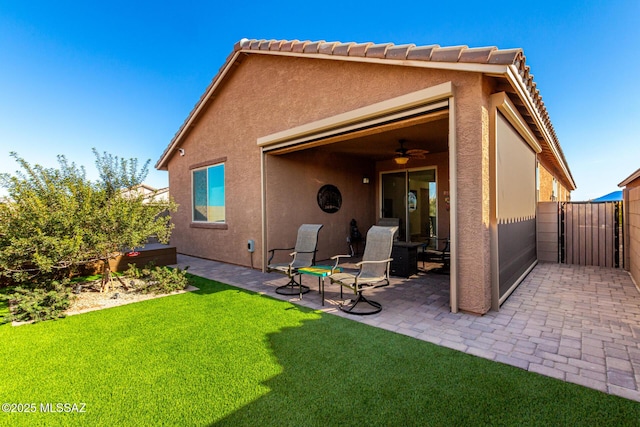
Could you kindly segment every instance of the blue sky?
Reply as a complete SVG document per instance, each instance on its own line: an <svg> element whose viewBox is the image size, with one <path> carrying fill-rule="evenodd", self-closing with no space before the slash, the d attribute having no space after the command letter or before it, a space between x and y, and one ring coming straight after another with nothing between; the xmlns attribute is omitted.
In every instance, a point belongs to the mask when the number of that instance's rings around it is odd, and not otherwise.
<svg viewBox="0 0 640 427"><path fill-rule="evenodd" d="M18 167L8 153L13 150L30 162L55 167L57 153L87 167L90 176L94 173L92 147L126 158L150 159L153 166L239 39L244 38L403 43L523 48L578 187L573 200L588 200L618 189L617 184L640 167L640 84L636 75L640 66L640 1L543 1L533 2L493 1L488 8L481 2L378 2L374 1L274 2L153 2L111 1L107 2L0 0L0 172L14 172ZM146 182L158 188L167 185L167 173L152 170Z"/></svg>

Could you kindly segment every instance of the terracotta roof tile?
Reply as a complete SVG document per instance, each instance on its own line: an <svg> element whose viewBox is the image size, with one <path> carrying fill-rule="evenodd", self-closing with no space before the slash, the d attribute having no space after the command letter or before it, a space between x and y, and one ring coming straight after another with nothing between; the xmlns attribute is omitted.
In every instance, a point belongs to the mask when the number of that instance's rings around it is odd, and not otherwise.
<svg viewBox="0 0 640 427"><path fill-rule="evenodd" d="M480 48L470 48L464 49L461 53L459 58L459 62L470 63L487 63L490 56L493 51L497 50L497 47L484 47Z"/></svg>
<svg viewBox="0 0 640 427"><path fill-rule="evenodd" d="M367 50L373 43L353 43L350 48L349 51L349 56L352 56L365 57Z"/></svg>
<svg viewBox="0 0 640 427"><path fill-rule="evenodd" d="M283 41L281 40L272 40L269 44L269 50L274 51L280 51Z"/></svg>
<svg viewBox="0 0 640 427"><path fill-rule="evenodd" d="M344 56L348 56L350 47L351 47L352 43L340 43L334 47L333 51L333 55Z"/></svg>
<svg viewBox="0 0 640 427"><path fill-rule="evenodd" d="M287 52L288 52L292 51L293 45L299 42L299 40L291 40L289 41L283 41L282 45L281 43L280 51Z"/></svg>
<svg viewBox="0 0 640 427"><path fill-rule="evenodd" d="M518 49L498 50L492 52L487 63L492 64L514 64L515 61L523 56L522 49Z"/></svg>
<svg viewBox="0 0 640 427"><path fill-rule="evenodd" d="M279 51L281 50L281 46L284 42L284 40L269 40L268 46L268 50L275 51Z"/></svg>
<svg viewBox="0 0 640 427"><path fill-rule="evenodd" d="M332 55L333 53L334 47L340 44L339 42L328 42L330 43L325 42L325 43L320 44L318 53Z"/></svg>
<svg viewBox="0 0 640 427"><path fill-rule="evenodd" d="M417 60L430 61L432 53L434 49L439 48L439 45L430 45L428 46L422 46L414 47L409 50L407 54L407 58L405 59L412 60Z"/></svg>
<svg viewBox="0 0 640 427"><path fill-rule="evenodd" d="M458 62L462 51L468 48L467 46L455 46L451 47L439 48L433 50L431 57L431 61L440 62Z"/></svg>
<svg viewBox="0 0 640 427"><path fill-rule="evenodd" d="M319 52L319 48L321 44L326 43L324 42L326 41L323 40L319 41L311 42L304 47L304 53L317 53Z"/></svg>
<svg viewBox="0 0 640 427"><path fill-rule="evenodd" d="M261 44L262 40L252 40L250 44L249 49L254 50L259 50L260 42Z"/></svg>
<svg viewBox="0 0 640 427"><path fill-rule="evenodd" d="M310 41L300 41L292 45L292 52L299 53L304 53L304 49L306 45L310 43Z"/></svg>
<svg viewBox="0 0 640 427"><path fill-rule="evenodd" d="M370 45L366 52L366 57L380 58L382 59L386 57L386 55L387 49L394 45L391 43L387 43L383 44L376 44Z"/></svg>
<svg viewBox="0 0 640 427"><path fill-rule="evenodd" d="M394 59L403 60L407 59L407 55L410 50L415 47L415 44L395 45L391 44L386 50L386 55L385 53L387 59Z"/></svg>

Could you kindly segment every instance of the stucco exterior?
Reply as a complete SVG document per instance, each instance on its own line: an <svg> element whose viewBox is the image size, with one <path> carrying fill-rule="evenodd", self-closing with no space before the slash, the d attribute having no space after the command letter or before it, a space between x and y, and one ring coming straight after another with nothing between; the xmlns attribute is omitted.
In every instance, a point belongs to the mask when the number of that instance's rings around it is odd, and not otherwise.
<svg viewBox="0 0 640 427"><path fill-rule="evenodd" d="M452 293L457 309L480 314L486 313L492 306L491 240L490 225L492 212L491 169L491 95L505 89L495 78L473 70L414 67L398 62L387 63L329 60L325 57L246 54L241 48L214 82L215 90L205 95L157 165L168 171L171 193L180 208L173 218L175 226L172 241L180 253L263 269L267 249L293 247L298 226L303 223L323 223L319 238L317 260L325 260L333 255L346 253L350 220L356 219L363 234L381 216L380 173L409 168L436 168L437 174L438 236L450 236L455 245ZM413 125L409 117L385 127L367 129L363 137L347 131L331 138L331 144L301 144L286 150L266 150L256 142L268 136L444 84L450 85L451 90L433 121ZM205 223L192 221L192 170L220 163L225 164L225 222ZM392 143L406 131L436 134L440 135L424 147L429 153L405 166L399 166L392 161L394 150L385 158L371 152L347 152L355 145L362 145L385 136ZM340 188L343 204L338 212L326 213L319 208L316 199L318 189L327 183ZM255 253L247 250L247 240L255 240Z"/></svg>
<svg viewBox="0 0 640 427"><path fill-rule="evenodd" d="M559 201L570 201L570 192L561 181L559 177L555 176L545 167L543 163L538 163L538 177L539 181L538 186L539 186L538 199L540 202ZM555 178L556 182L557 191L554 195L553 182Z"/></svg>

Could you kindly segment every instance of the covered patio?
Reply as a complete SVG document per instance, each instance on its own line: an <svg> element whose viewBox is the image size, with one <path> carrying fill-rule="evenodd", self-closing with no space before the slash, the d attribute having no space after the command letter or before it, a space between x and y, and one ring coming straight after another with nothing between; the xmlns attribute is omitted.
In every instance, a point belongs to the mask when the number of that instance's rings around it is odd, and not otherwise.
<svg viewBox="0 0 640 427"><path fill-rule="evenodd" d="M270 249L290 247L300 224L323 224L317 256L320 260L344 252L352 220L357 221L362 234L380 221L391 217L399 227L398 240L408 246L447 242L450 253L448 307L452 313L463 311L481 314L498 310L536 262L535 210L539 194L545 194L547 181L553 197L564 198L576 187L547 113L521 49L451 47L315 41L241 39L156 164L157 169L169 171L171 193L180 207L172 218L175 228L171 243L183 254L265 270Z"/></svg>
<svg viewBox="0 0 640 427"><path fill-rule="evenodd" d="M640 401L640 294L627 273L620 269L541 263L536 266L499 310L480 316L464 313L451 313L449 309L449 276L422 271L408 279L393 277L390 286L372 290L369 295L384 306L380 313L370 316L355 316L346 314L337 309L340 298L339 287L326 282L324 307L318 290L316 277L304 277L304 282L312 289L302 299L275 294L275 288L288 280L285 276L265 273L253 269L178 254L178 266L188 267L191 273L296 304L378 327L474 355L630 399ZM351 298L346 292L344 298Z"/></svg>

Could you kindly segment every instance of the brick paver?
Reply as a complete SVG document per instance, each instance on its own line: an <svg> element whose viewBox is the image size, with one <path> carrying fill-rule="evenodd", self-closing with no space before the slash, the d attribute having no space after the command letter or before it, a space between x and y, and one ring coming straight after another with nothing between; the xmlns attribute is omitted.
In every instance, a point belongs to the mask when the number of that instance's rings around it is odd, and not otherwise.
<svg viewBox="0 0 640 427"><path fill-rule="evenodd" d="M256 270L187 256L178 255L180 267L189 266L191 273L354 320L481 357L640 402L640 293L625 270L597 267L539 263L502 306L499 312L490 312L482 316L463 313L452 314L449 309L449 276L422 272L408 279L393 278L391 286L371 290L367 296L383 305L383 310L374 316L357 316L345 314L336 308L341 301L338 286L326 283L324 307L318 294L316 277L302 279L313 290L302 298L277 295L273 290L287 279L275 273L266 274ZM345 300L353 294L344 293Z"/></svg>

